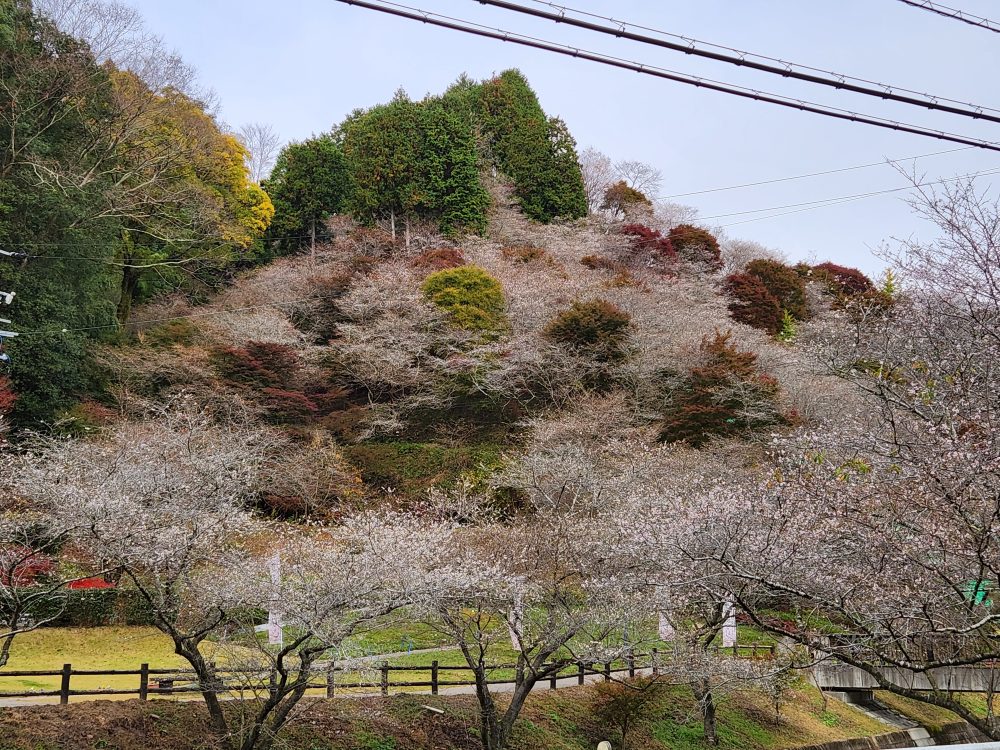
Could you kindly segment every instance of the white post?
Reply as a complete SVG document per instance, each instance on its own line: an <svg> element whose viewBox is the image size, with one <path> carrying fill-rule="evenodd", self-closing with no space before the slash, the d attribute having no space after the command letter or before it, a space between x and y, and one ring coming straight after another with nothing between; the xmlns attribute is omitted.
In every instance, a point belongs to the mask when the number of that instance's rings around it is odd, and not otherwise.
<svg viewBox="0 0 1000 750"><path fill-rule="evenodd" d="M669 619L664 611L658 611L658 636L660 640L667 641L672 640L675 634L675 631Z"/></svg>
<svg viewBox="0 0 1000 750"><path fill-rule="evenodd" d="M722 633L722 644L724 648L736 647L737 641L737 628L735 606L730 597L723 605L723 614L725 619L723 624Z"/></svg>
<svg viewBox="0 0 1000 750"><path fill-rule="evenodd" d="M272 645L278 645L279 647L283 645L283 638L282 619L281 614L278 610L278 598L276 593L272 599L270 609L268 613L268 643ZM269 559L269 568L271 579L276 591L279 587L281 578L280 565L280 556L276 553Z"/></svg>

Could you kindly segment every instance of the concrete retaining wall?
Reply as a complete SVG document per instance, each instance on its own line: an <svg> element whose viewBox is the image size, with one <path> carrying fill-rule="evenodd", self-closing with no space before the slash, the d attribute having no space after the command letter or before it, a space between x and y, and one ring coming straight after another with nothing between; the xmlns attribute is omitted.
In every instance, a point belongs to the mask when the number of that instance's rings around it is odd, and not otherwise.
<svg viewBox="0 0 1000 750"><path fill-rule="evenodd" d="M830 742L808 746L796 750L889 750L895 748L907 748L916 747L916 742L907 731L898 731L873 736Z"/></svg>

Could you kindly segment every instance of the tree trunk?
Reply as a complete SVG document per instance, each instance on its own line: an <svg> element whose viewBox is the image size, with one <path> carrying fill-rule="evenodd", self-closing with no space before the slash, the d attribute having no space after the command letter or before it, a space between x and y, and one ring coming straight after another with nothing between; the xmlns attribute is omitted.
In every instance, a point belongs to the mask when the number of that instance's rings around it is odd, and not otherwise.
<svg viewBox="0 0 1000 750"><path fill-rule="evenodd" d="M696 686L694 692L702 713L704 738L706 742L712 745L718 745L718 740L716 724L716 709L710 686L708 680L700 680Z"/></svg>
<svg viewBox="0 0 1000 750"><path fill-rule="evenodd" d="M498 722L496 718L495 708L493 713L492 734L487 745L484 741L484 750L505 750L513 733L514 725L522 710L526 700L537 680L529 678L516 686L510 702L505 712Z"/></svg>
<svg viewBox="0 0 1000 750"><path fill-rule="evenodd" d="M209 714L211 726L223 750L232 750L232 744L230 732L218 695L221 686L214 669L210 667L196 647L192 649L182 642L175 641L175 651L186 659L195 672L201 690L201 694Z"/></svg>
<svg viewBox="0 0 1000 750"><path fill-rule="evenodd" d="M408 216L404 218L404 226L405 248L408 249L410 248L410 221Z"/></svg>
<svg viewBox="0 0 1000 750"><path fill-rule="evenodd" d="M311 258L312 264L315 264L316 247L316 221L314 216L311 222L310 242Z"/></svg>
<svg viewBox="0 0 1000 750"><path fill-rule="evenodd" d="M497 744L499 733L499 724L497 716L496 706L488 687L485 671L477 667L474 671L476 686L476 693L480 708L480 733L483 750L502 750L502 744Z"/></svg>
<svg viewBox="0 0 1000 750"><path fill-rule="evenodd" d="M394 210L390 210L391 237L394 243L396 239L396 221L395 214Z"/></svg>
<svg viewBox="0 0 1000 750"><path fill-rule="evenodd" d="M140 279L139 269L125 267L122 274L120 296L117 308L117 317L119 325L123 330L126 325L128 320L135 295L138 290L138 286Z"/></svg>

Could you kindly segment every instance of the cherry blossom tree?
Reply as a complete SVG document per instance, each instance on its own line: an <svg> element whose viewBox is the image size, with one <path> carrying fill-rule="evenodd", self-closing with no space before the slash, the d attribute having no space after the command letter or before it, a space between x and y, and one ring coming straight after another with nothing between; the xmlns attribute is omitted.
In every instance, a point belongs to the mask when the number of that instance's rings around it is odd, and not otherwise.
<svg viewBox="0 0 1000 750"><path fill-rule="evenodd" d="M445 554L448 562L437 569L433 597L425 604L429 615L458 645L473 674L479 707L480 735L484 750L502 750L507 747L516 721L532 688L575 662L607 661L623 657L635 644L634 638L642 632L634 618L645 613L641 578L633 575L634 550L605 515L604 490L617 480L603 475L582 449L565 448L549 452L534 452L496 480L522 493L529 507L515 518L488 515L476 525L457 529ZM509 702L498 705L489 681L499 653L514 651L513 686Z"/></svg>
<svg viewBox="0 0 1000 750"><path fill-rule="evenodd" d="M425 596L429 578L416 574L427 568L448 528L389 516L359 518L312 536L284 536L278 528L265 528L246 511L247 502L256 490L257 476L274 447L272 436L237 421L217 423L200 413L180 410L145 422L123 423L93 441L47 439L38 443L38 459L19 477L17 492L57 520L75 523L74 540L121 574L122 584L134 588L151 609L154 625L172 640L175 651L189 663L217 739L227 750L269 749L318 672L321 657L335 651L349 635L364 624ZM258 642L252 612L278 609L289 637L274 648ZM235 709L223 711L222 702L225 695L238 699ZM267 562L277 554L280 573L273 575ZM230 654L226 668L214 660Z"/></svg>
<svg viewBox="0 0 1000 750"><path fill-rule="evenodd" d="M993 738L1000 737L997 728L956 696L948 684L949 669L972 666L990 684L1000 652L995 636L999 615L992 602L1000 576L1000 453L997 442L997 364L1000 346L1000 288L994 274L1000 260L1000 212L996 202L976 191L972 183L960 183L937 195L922 187L915 207L938 225L942 237L932 245L905 243L894 255L902 292L891 302L862 300L856 309L848 309L819 345L828 366L862 393L864 408L777 441L777 463L771 475L700 493L691 499L687 519L698 531L686 545L692 557L709 565L721 589L730 592L760 627L782 633L815 651L867 672L882 689L947 708ZM794 620L783 624L767 613L779 608ZM912 676L927 679L930 689L915 689Z"/></svg>

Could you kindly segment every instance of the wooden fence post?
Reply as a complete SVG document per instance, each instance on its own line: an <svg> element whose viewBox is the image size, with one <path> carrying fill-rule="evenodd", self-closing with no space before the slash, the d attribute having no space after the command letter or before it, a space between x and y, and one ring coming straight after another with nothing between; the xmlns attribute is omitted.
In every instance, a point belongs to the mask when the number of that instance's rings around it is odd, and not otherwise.
<svg viewBox="0 0 1000 750"><path fill-rule="evenodd" d="M439 660L433 660L431 664L431 689L432 695L437 695L439 691Z"/></svg>
<svg viewBox="0 0 1000 750"><path fill-rule="evenodd" d="M146 701L148 697L149 673L149 663L142 663L140 666L140 675L139 698L142 701Z"/></svg>
<svg viewBox="0 0 1000 750"><path fill-rule="evenodd" d="M578 685L583 685L585 681L585 666L582 662L578 662Z"/></svg>
<svg viewBox="0 0 1000 750"><path fill-rule="evenodd" d="M383 662L381 668L381 693L384 697L388 695L389 679L389 666L387 662Z"/></svg>
<svg viewBox="0 0 1000 750"><path fill-rule="evenodd" d="M658 654L658 650L655 646L651 650L651 663L652 673L654 677L659 675Z"/></svg>
<svg viewBox="0 0 1000 750"><path fill-rule="evenodd" d="M68 704L70 687L70 680L72 669L71 664L64 664L62 670L61 676L60 697L60 704L64 705Z"/></svg>

